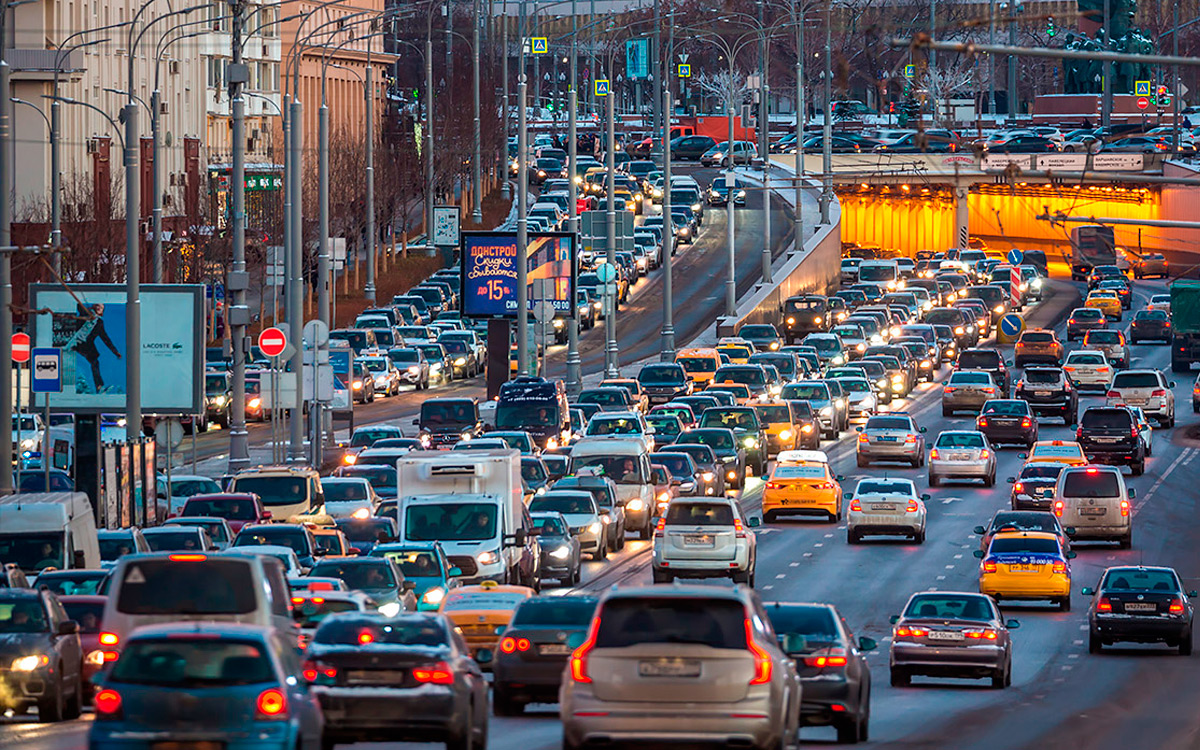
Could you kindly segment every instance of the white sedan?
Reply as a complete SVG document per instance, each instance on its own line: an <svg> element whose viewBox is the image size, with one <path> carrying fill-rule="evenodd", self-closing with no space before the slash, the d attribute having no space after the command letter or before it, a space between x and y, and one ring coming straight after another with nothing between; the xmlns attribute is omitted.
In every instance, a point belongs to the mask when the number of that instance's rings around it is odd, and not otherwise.
<svg viewBox="0 0 1200 750"><path fill-rule="evenodd" d="M872 478L860 480L854 492L844 496L850 502L847 514L847 543L856 545L865 535L900 535L910 537L919 545L925 540L927 511L925 502L930 496L919 494L912 480L893 478Z"/></svg>
<svg viewBox="0 0 1200 750"><path fill-rule="evenodd" d="M1077 350L1069 353L1064 362L1063 369L1070 383L1078 389L1089 388L1096 388L1102 390L1107 390L1113 375L1113 369L1103 352L1095 350Z"/></svg>

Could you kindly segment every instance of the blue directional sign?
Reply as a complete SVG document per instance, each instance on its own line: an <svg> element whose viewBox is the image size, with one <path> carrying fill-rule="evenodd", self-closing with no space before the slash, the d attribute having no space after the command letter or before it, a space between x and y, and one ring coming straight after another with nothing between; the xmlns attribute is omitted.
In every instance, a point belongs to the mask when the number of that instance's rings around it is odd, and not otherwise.
<svg viewBox="0 0 1200 750"><path fill-rule="evenodd" d="M61 393L62 386L61 350L57 348L48 347L44 348L33 348L31 352L32 372L31 393Z"/></svg>
<svg viewBox="0 0 1200 750"><path fill-rule="evenodd" d="M548 53L548 38L531 38L531 50L533 54L544 54Z"/></svg>
<svg viewBox="0 0 1200 750"><path fill-rule="evenodd" d="M1008 313L1001 318L1000 323L1000 330L1004 335L1012 337L1018 336L1024 329L1025 325L1021 316L1014 313Z"/></svg>
<svg viewBox="0 0 1200 750"><path fill-rule="evenodd" d="M600 97L609 95L609 80L605 79L599 79L595 81L595 96Z"/></svg>
<svg viewBox="0 0 1200 750"><path fill-rule="evenodd" d="M1010 265L1015 266L1020 265L1023 259L1023 251L1017 248L1011 248L1007 254L1007 260Z"/></svg>

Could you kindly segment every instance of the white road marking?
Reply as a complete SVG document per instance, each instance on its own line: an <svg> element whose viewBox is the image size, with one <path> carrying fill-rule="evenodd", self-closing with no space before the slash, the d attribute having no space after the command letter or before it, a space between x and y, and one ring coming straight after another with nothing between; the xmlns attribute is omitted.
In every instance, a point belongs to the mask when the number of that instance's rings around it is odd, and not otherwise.
<svg viewBox="0 0 1200 750"><path fill-rule="evenodd" d="M1189 459L1195 455L1196 450L1191 448L1186 448L1180 454L1162 473L1158 479L1136 504L1133 510L1135 516L1140 510L1150 499L1167 478L1185 459Z"/></svg>
<svg viewBox="0 0 1200 750"><path fill-rule="evenodd" d="M786 578L786 574L785 573L781 573L776 575L776 579L782 579Z"/></svg>
<svg viewBox="0 0 1200 750"><path fill-rule="evenodd" d="M961 554L956 554L953 559L962 559L963 557L964 556L960 553Z"/></svg>
<svg viewBox="0 0 1200 750"><path fill-rule="evenodd" d="M936 578L936 580L940 580L939 581L947 579L945 575L938 575Z"/></svg>

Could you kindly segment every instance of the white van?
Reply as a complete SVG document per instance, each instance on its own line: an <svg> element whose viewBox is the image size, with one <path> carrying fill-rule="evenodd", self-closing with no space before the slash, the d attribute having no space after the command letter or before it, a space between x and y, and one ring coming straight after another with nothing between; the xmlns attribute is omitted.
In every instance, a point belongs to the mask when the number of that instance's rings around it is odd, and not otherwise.
<svg viewBox="0 0 1200 750"><path fill-rule="evenodd" d="M586 437L573 445L570 456L569 473L578 474L585 469L597 471L615 481L619 501L629 509L631 503L640 502L643 508L654 508L654 486L651 475L649 454L641 437Z"/></svg>
<svg viewBox="0 0 1200 750"><path fill-rule="evenodd" d="M0 497L0 561L19 566L22 571L31 575L47 569L94 569L100 567L99 546L93 508L86 494L77 492L58 492L54 493L22 493Z"/></svg>
<svg viewBox="0 0 1200 750"><path fill-rule="evenodd" d="M1064 469L1060 475L1054 493L1053 511L1072 539L1101 540L1116 540L1122 549L1131 548L1134 489L1127 487L1119 467L1088 465Z"/></svg>
<svg viewBox="0 0 1200 750"><path fill-rule="evenodd" d="M119 559L113 570L102 620L103 626L100 641L105 650L119 651L136 627L169 622L230 622L274 628L280 633L298 638L299 632L290 612L290 595L282 564L270 555L195 553L151 553L126 555Z"/></svg>
<svg viewBox="0 0 1200 750"><path fill-rule="evenodd" d="M863 260L858 267L858 281L880 284L886 287L889 291L893 291L904 288L904 283L901 277L899 266L895 260Z"/></svg>

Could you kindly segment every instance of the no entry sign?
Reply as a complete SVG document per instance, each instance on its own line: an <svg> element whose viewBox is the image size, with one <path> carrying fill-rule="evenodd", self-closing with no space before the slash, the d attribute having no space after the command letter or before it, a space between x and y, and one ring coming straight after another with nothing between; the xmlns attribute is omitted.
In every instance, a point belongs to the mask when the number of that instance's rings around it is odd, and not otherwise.
<svg viewBox="0 0 1200 750"><path fill-rule="evenodd" d="M31 354L31 350L30 337L24 333L14 333L11 339L12 359L14 362L23 363L29 361Z"/></svg>
<svg viewBox="0 0 1200 750"><path fill-rule="evenodd" d="M262 331L258 339L258 345L263 354L270 357L274 357L280 355L285 349L287 345L287 338L283 331L275 327L271 327Z"/></svg>

